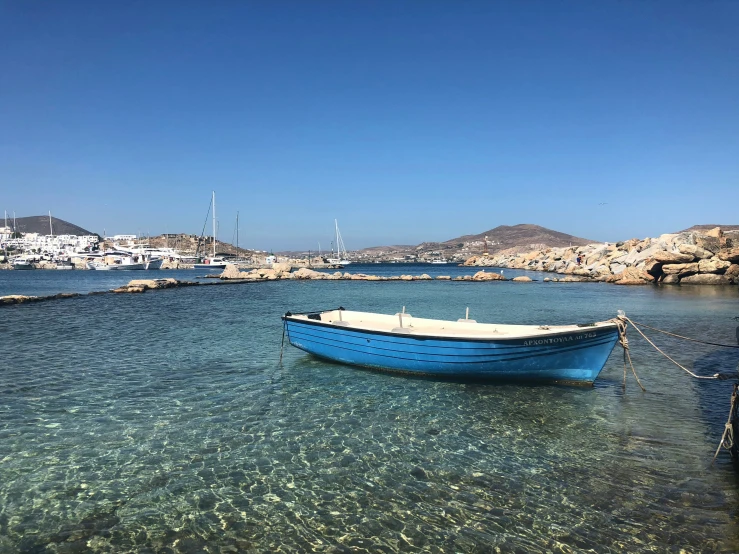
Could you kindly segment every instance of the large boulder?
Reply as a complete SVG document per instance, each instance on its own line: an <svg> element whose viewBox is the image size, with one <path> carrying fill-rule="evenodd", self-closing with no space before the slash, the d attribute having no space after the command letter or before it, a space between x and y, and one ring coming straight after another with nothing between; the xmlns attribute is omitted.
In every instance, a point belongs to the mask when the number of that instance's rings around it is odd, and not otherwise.
<svg viewBox="0 0 739 554"><path fill-rule="evenodd" d="M655 277L657 277L662 274L662 269L663 263L653 259L653 258L648 259L642 269L646 272Z"/></svg>
<svg viewBox="0 0 739 554"><path fill-rule="evenodd" d="M713 257L713 253L700 247L696 245L684 243L678 246L678 250L682 253L691 255L698 259L705 259Z"/></svg>
<svg viewBox="0 0 739 554"><path fill-rule="evenodd" d="M739 264L733 264L725 271L724 275L728 278L732 280L735 284L739 284Z"/></svg>
<svg viewBox="0 0 739 554"><path fill-rule="evenodd" d="M695 244L700 247L704 249L709 251L714 254L720 250L721 243L720 242L720 238L703 234L704 235L695 235Z"/></svg>
<svg viewBox="0 0 739 554"><path fill-rule="evenodd" d="M0 305L5 304L16 304L26 302L35 298L31 296L17 295L9 295L0 297Z"/></svg>
<svg viewBox="0 0 739 554"><path fill-rule="evenodd" d="M725 232L722 241L722 246L729 249L735 247L739 247L739 229Z"/></svg>
<svg viewBox="0 0 739 554"><path fill-rule="evenodd" d="M497 273L491 272L480 271L475 274L472 278L472 280L477 281L485 281L502 280L506 280L503 276Z"/></svg>
<svg viewBox="0 0 739 554"><path fill-rule="evenodd" d="M656 278L645 271L632 267L630 267L625 269L622 273L613 277L617 278L613 282L619 285L643 285L652 283Z"/></svg>
<svg viewBox="0 0 739 554"><path fill-rule="evenodd" d="M163 289L176 287L179 283L175 278L167 278L165 279L145 279L131 280L127 285L129 288L140 287L147 289Z"/></svg>
<svg viewBox="0 0 739 554"><path fill-rule="evenodd" d="M680 263L676 264L666 264L662 266L662 270L664 274L671 275L677 275L682 276L694 274L699 272L699 268L698 263Z"/></svg>
<svg viewBox="0 0 739 554"><path fill-rule="evenodd" d="M708 237L718 238L720 239L723 235L722 231L720 227L716 227L712 229L704 232L703 234Z"/></svg>
<svg viewBox="0 0 739 554"><path fill-rule="evenodd" d="M679 284L680 280L679 276L674 274L672 275L665 275L659 282L663 284Z"/></svg>
<svg viewBox="0 0 739 554"><path fill-rule="evenodd" d="M682 264L692 262L695 258L693 254L689 254L678 252L658 251L653 254L652 259L665 264Z"/></svg>
<svg viewBox="0 0 739 554"><path fill-rule="evenodd" d="M276 273L280 273L289 272L292 270L292 265L288 263L272 263L272 268Z"/></svg>
<svg viewBox="0 0 739 554"><path fill-rule="evenodd" d="M739 247L734 247L729 249L721 250L718 255L719 259L730 262L735 264L739 262Z"/></svg>
<svg viewBox="0 0 739 554"><path fill-rule="evenodd" d="M701 273L723 273L731 266L730 262L715 258L710 259L706 259L698 261L699 271Z"/></svg>
<svg viewBox="0 0 739 554"><path fill-rule="evenodd" d="M645 261L663 250L662 246L658 244L655 244L640 250L638 247L631 251L629 254L619 261L624 264L633 266Z"/></svg>
<svg viewBox="0 0 739 554"><path fill-rule="evenodd" d="M532 282L532 280L530 277L526 276L520 276L513 278L512 281L519 282Z"/></svg>
<svg viewBox="0 0 739 554"><path fill-rule="evenodd" d="M698 274L689 276L680 279L680 285L727 285L731 284L731 280L724 275L712 274Z"/></svg>
<svg viewBox="0 0 739 554"><path fill-rule="evenodd" d="M239 279L241 274L239 268L234 264L227 264L220 276L220 279L226 280L233 279Z"/></svg>
<svg viewBox="0 0 739 554"><path fill-rule="evenodd" d="M293 279L312 279L310 280L325 279L327 276L327 274L323 273L303 267L292 273Z"/></svg>
<svg viewBox="0 0 739 554"><path fill-rule="evenodd" d="M611 263L610 268L611 273L614 275L618 275L623 272L626 268L627 266L623 264L619 263Z"/></svg>

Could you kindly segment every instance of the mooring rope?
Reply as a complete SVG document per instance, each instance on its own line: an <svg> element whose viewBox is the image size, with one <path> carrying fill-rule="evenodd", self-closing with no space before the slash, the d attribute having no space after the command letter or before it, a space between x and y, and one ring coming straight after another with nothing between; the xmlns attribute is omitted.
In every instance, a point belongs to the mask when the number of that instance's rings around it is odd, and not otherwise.
<svg viewBox="0 0 739 554"><path fill-rule="evenodd" d="M619 344L622 346L624 354L624 373L622 386L625 390L626 382L627 368L626 364L627 360L632 370L632 372L638 384L643 391L646 392L646 388L642 384L637 375L629 353L629 344L626 332L627 325L625 321L619 317L612 320L617 326L619 335Z"/></svg>
<svg viewBox="0 0 739 554"><path fill-rule="evenodd" d="M725 425L724 431L711 463L713 465L722 447L731 451L735 447L734 426L734 420L736 412L737 392L737 384L735 384L731 399L729 415L728 419Z"/></svg>
<svg viewBox="0 0 739 554"><path fill-rule="evenodd" d="M709 345L727 348L732 348L739 349L739 345L733 345L710 342L683 336L666 331L656 328L647 325L642 323L632 321L631 323L634 324L635 323L642 327L667 335L671 336L685 340L699 343Z"/></svg>
<svg viewBox="0 0 739 554"><path fill-rule="evenodd" d="M283 328L282 339L280 349L279 361L278 364L280 365L282 364L284 345L285 336L286 328L286 321L283 320Z"/></svg>
<svg viewBox="0 0 739 554"><path fill-rule="evenodd" d="M630 323L639 334L660 353L676 365L693 377L699 379L719 379L721 374L717 373L712 376L704 376L698 375L688 369L676 361L663 351L642 332L632 320L628 318L625 314L621 313L616 319Z"/></svg>

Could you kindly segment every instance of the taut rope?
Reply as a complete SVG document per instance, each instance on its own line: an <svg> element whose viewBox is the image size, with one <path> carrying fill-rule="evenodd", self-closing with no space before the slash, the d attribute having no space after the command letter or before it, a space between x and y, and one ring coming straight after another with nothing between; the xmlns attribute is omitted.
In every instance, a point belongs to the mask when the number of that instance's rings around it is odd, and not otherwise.
<svg viewBox="0 0 739 554"><path fill-rule="evenodd" d="M658 347L639 329L635 323L624 314L620 313L616 319L630 323L639 334L660 353L680 368L693 377L699 379L720 379L720 375L718 372L712 376L704 376L698 375L688 369L676 361ZM620 328L619 331L621 334Z"/></svg>
<svg viewBox="0 0 739 554"><path fill-rule="evenodd" d="M727 348L732 348L739 349L739 345L733 345L710 342L683 336L665 331L657 328L651 327L645 324L631 321L632 325L636 323L640 326L660 333L678 338L685 340L699 343L709 345Z"/></svg>

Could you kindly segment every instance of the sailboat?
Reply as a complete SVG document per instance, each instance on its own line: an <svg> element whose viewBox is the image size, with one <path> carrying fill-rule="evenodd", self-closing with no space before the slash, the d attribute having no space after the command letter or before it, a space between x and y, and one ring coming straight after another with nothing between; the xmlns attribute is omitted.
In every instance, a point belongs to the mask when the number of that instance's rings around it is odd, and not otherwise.
<svg viewBox="0 0 739 554"><path fill-rule="evenodd" d="M339 230L338 223L335 219L335 229L336 245L337 249L335 259L333 256L333 248L332 251L332 257L327 260L329 264L336 265L347 265L351 263L351 261L347 260L347 254L345 246Z"/></svg>
<svg viewBox="0 0 739 554"><path fill-rule="evenodd" d="M205 259L203 263L197 263L192 266L196 269L217 270L224 270L228 263L222 258L216 256L216 244L217 240L216 235L216 224L215 201L215 193L213 190L212 197L212 214L213 236L213 252L212 257Z"/></svg>

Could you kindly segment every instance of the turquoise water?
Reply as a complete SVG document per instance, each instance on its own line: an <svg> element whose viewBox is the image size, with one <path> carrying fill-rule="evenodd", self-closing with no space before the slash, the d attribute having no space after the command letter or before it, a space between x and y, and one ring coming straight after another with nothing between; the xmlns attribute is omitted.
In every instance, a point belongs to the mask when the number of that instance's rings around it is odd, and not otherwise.
<svg viewBox="0 0 739 554"><path fill-rule="evenodd" d="M33 271L0 271L0 296L13 294L30 295L50 295L60 293L85 293L109 290L125 284L134 279L173 278L185 281L200 281L208 274L218 274L201 270L118 271L79 271L35 270ZM340 271L354 274L363 273L371 275L386 276L409 274L418 276L425 273L433 277L444 275L452 276L473 275L482 268L462 267L452 264L350 264ZM534 279L542 280L547 274L529 271L504 269L504 275L510 278L521 275L527 275ZM485 268L486 271L502 271L495 268ZM321 270L326 273L333 273L340 270Z"/></svg>
<svg viewBox="0 0 739 554"><path fill-rule="evenodd" d="M0 310L0 333L4 354L0 380L0 552L492 552L706 552L739 550L737 479L727 453L709 468L728 410L731 381L695 381L655 353L631 332L632 352L646 394L630 379L623 391L621 356L616 350L593 388L465 384L406 378L322 362L288 346L280 366L281 313L333 307L393 313L403 307L417 317L463 318L466 306L478 321L557 324L608 319L620 308L637 321L718 342L735 343L739 300L737 288L620 287L601 284L290 281L168 290L138 295L105 295L7 307ZM656 339L682 362L706 373L737 371L739 351Z"/></svg>

